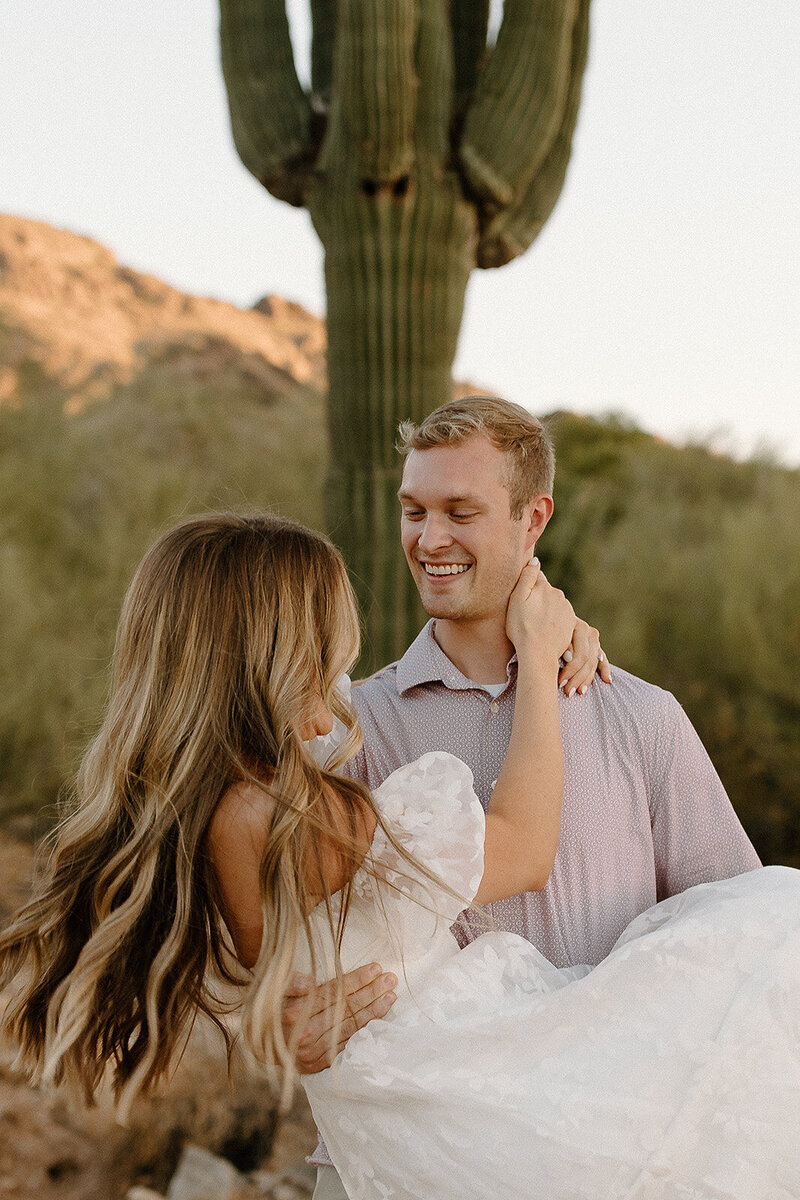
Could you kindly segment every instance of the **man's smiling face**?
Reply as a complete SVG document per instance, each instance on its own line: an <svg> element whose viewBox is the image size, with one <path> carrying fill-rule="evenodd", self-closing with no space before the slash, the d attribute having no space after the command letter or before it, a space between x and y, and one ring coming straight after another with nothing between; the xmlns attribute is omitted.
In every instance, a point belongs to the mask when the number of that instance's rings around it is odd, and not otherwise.
<svg viewBox="0 0 800 1200"><path fill-rule="evenodd" d="M548 519L530 522L535 500L526 506L519 521L511 517L509 493L503 477L506 456L482 434L475 434L459 444L411 451L406 458L399 496L402 508L401 542L425 610L432 616L445 620L504 619L508 598L525 563L529 561L538 535Z"/></svg>

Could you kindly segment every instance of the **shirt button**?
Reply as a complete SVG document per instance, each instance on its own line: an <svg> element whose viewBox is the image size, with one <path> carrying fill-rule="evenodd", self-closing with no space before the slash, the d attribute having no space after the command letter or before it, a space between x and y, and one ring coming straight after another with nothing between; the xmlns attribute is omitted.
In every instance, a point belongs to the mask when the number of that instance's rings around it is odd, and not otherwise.
<svg viewBox="0 0 800 1200"><path fill-rule="evenodd" d="M495 699L491 703L489 707L492 714L498 714L500 707L499 701Z"/></svg>

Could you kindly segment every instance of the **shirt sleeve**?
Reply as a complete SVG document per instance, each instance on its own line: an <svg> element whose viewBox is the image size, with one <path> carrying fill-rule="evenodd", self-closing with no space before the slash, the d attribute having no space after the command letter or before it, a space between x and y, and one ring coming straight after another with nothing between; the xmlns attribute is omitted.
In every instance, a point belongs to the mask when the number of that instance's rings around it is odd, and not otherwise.
<svg viewBox="0 0 800 1200"><path fill-rule="evenodd" d="M658 900L675 895L697 884L731 877L760 867L760 861L736 814L719 777L699 737L679 703L668 693L662 693L665 709L660 721L651 778L650 803Z"/></svg>

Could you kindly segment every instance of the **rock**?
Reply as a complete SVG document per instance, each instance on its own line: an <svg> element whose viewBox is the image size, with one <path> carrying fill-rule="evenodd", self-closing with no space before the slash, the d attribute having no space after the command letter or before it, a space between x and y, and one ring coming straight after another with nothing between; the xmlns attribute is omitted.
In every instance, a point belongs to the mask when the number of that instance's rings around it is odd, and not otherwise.
<svg viewBox="0 0 800 1200"><path fill-rule="evenodd" d="M231 1200L247 1187L247 1180L225 1159L213 1154L199 1146L188 1144L184 1148L178 1167L170 1182L166 1200Z"/></svg>
<svg viewBox="0 0 800 1200"><path fill-rule="evenodd" d="M272 1200L308 1200L312 1195L316 1181L316 1168L310 1166L303 1160L282 1171L256 1170L249 1175L250 1181L260 1195L268 1197Z"/></svg>
<svg viewBox="0 0 800 1200"><path fill-rule="evenodd" d="M260 1196L270 1196L274 1186L281 1181L283 1177L282 1173L263 1169L259 1169L252 1171L249 1175L249 1180Z"/></svg>
<svg viewBox="0 0 800 1200"><path fill-rule="evenodd" d="M285 1172L284 1178L292 1183L297 1187L306 1191L302 1194L312 1194L316 1183L317 1171L316 1167L309 1164L303 1159Z"/></svg>
<svg viewBox="0 0 800 1200"><path fill-rule="evenodd" d="M304 1187L302 1190L292 1183L288 1181L281 1181L273 1187L271 1195L273 1200L306 1200L310 1194Z"/></svg>

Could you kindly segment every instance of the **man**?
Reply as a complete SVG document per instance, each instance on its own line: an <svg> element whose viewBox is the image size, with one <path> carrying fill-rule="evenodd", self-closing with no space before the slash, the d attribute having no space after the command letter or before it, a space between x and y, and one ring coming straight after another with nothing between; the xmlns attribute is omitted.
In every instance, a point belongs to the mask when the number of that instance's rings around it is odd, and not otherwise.
<svg viewBox="0 0 800 1200"><path fill-rule="evenodd" d="M364 746L347 768L374 788L399 766L433 749L447 750L464 760L473 771L477 793L485 807L508 746L514 702L515 662L504 624L508 597L552 515L553 452L543 426L525 410L496 398L471 397L444 405L416 427L408 423L400 428L405 464L400 492L402 544L430 621L402 658L354 689L353 699L363 728ZM564 804L558 854L546 888L488 906L496 927L523 935L557 966L600 962L632 919L657 901L700 883L753 869L760 863L691 724L672 695L615 668L613 686L565 687L560 701L565 760ZM344 1035L391 1007L393 981L373 966L373 975L353 973L353 1017ZM322 1069L329 1020L323 997L298 1062L301 1070ZM336 1200L346 1196L322 1146L312 1160L318 1164L317 1200ZM464 944L480 933L464 915L457 932Z"/></svg>

